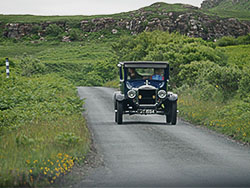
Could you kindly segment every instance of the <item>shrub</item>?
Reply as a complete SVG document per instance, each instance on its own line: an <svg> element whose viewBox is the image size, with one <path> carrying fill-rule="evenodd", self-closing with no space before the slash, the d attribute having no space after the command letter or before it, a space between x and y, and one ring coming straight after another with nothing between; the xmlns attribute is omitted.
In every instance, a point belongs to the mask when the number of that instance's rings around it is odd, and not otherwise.
<svg viewBox="0 0 250 188"><path fill-rule="evenodd" d="M194 61L189 64L185 64L180 66L180 70L181 69L178 75L179 78L181 82L181 85L186 84L190 86L194 86L196 83L198 78L201 77L201 73L202 71L206 71L209 72L213 67L218 68L220 67L216 64L210 61Z"/></svg>
<svg viewBox="0 0 250 188"><path fill-rule="evenodd" d="M234 95L238 89L242 74L242 71L236 67L231 66L229 67L222 67L212 62L208 61L203 61L199 62L192 62L191 64L183 65L181 66L181 70L178 76L181 80L181 84L187 84L190 86L194 86L200 88L200 93L201 97L204 97L207 101L210 97L213 98L213 92L216 96L217 94L222 95L218 93L218 91L222 93L224 97L222 98L226 99L229 97Z"/></svg>
<svg viewBox="0 0 250 188"><path fill-rule="evenodd" d="M69 36L72 41L78 41L82 39L82 33L80 29L79 29L74 28L69 31Z"/></svg>
<svg viewBox="0 0 250 188"><path fill-rule="evenodd" d="M32 28L31 33L36 35L40 32L42 31L42 27L39 25L33 25Z"/></svg>
<svg viewBox="0 0 250 188"><path fill-rule="evenodd" d="M31 56L24 55L20 62L19 66L21 70L21 75L26 76L31 76L35 74L42 74L46 73L46 68L44 64L42 63L37 59L35 59Z"/></svg>
<svg viewBox="0 0 250 188"><path fill-rule="evenodd" d="M225 36L223 37L216 42L217 45L219 46L223 46L236 45L237 44L237 40L232 36Z"/></svg>
<svg viewBox="0 0 250 188"><path fill-rule="evenodd" d="M63 29L59 26L55 24L50 24L46 29L46 34L52 36L56 37L56 36L60 35L63 31Z"/></svg>
<svg viewBox="0 0 250 188"><path fill-rule="evenodd" d="M59 134L55 137L55 141L59 144L67 147L76 145L77 144L81 141L80 137L75 135L74 133L68 132L64 132Z"/></svg>
<svg viewBox="0 0 250 188"><path fill-rule="evenodd" d="M250 34L248 34L244 36L240 36L237 38L232 37L234 36L225 36L218 40L216 43L218 46L224 46L239 45L245 45L250 44Z"/></svg>
<svg viewBox="0 0 250 188"><path fill-rule="evenodd" d="M244 69L241 80L240 79L239 86L239 91L238 91L239 93L242 98L249 97L250 97L250 72L248 68L247 68L245 69Z"/></svg>

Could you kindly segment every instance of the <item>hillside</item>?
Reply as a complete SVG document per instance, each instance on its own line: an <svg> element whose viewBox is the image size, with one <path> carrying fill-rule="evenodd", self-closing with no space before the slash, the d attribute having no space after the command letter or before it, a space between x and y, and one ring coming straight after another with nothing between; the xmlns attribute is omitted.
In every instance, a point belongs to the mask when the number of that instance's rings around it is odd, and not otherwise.
<svg viewBox="0 0 250 188"><path fill-rule="evenodd" d="M134 35L146 31L161 30L171 32L169 33L176 32L192 37L200 37L206 40L212 40L226 36L234 36L236 37L248 34L250 31L250 22L229 18L222 18L215 15L212 10L202 9L190 5L159 3L155 3L150 6L133 11L110 15L86 16L43 16L21 15L0 15L1 20L0 25L0 35L6 38L12 38L16 39L27 38L31 40L46 40L46 37L53 36L63 41L84 40L88 40L91 38L112 38L115 36L120 36L125 34L130 35Z"/></svg>
<svg viewBox="0 0 250 188"><path fill-rule="evenodd" d="M201 5L201 9L203 9L203 11L207 11L206 10L221 17L235 17L244 20L249 20L250 18L250 1L248 0L204 0Z"/></svg>

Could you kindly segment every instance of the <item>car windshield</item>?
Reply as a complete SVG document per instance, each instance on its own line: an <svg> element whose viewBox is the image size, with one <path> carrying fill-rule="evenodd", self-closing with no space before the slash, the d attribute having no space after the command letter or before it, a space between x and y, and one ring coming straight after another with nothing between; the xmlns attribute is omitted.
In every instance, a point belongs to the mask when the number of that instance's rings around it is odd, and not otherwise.
<svg viewBox="0 0 250 188"><path fill-rule="evenodd" d="M128 68L127 73L128 74L127 79L130 80L147 80L145 79L154 80L164 80L164 69L162 68Z"/></svg>

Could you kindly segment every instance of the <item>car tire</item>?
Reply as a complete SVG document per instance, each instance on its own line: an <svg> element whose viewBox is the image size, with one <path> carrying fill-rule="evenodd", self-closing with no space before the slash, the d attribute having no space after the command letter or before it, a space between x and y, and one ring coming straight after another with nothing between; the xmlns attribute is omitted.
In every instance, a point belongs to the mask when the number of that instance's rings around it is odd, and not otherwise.
<svg viewBox="0 0 250 188"><path fill-rule="evenodd" d="M171 107L170 113L171 111L170 115L171 113L171 123L172 125L176 125L177 119L177 101L173 101L175 102L172 102Z"/></svg>
<svg viewBox="0 0 250 188"><path fill-rule="evenodd" d="M118 101L117 102L117 113L116 111L117 117L117 122L118 124L122 124L123 120L123 103Z"/></svg>
<svg viewBox="0 0 250 188"><path fill-rule="evenodd" d="M117 124L117 101L115 100L114 108L115 112L115 121Z"/></svg>
<svg viewBox="0 0 250 188"><path fill-rule="evenodd" d="M117 118L118 120L117 115L117 110L115 110L115 121L117 124Z"/></svg>
<svg viewBox="0 0 250 188"><path fill-rule="evenodd" d="M167 124L171 123L172 117L171 119L171 115L172 103L170 102L163 105L167 107L166 116L165 114L166 118L166 122Z"/></svg>
<svg viewBox="0 0 250 188"><path fill-rule="evenodd" d="M169 115L166 115L166 122L167 124L171 123L171 119Z"/></svg>

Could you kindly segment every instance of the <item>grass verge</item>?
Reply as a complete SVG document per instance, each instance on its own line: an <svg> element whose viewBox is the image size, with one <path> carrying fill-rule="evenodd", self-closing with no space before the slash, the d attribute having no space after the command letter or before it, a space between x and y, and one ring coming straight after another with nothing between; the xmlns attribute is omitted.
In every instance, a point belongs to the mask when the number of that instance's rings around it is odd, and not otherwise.
<svg viewBox="0 0 250 188"><path fill-rule="evenodd" d="M180 116L186 120L198 125L206 126L208 128L224 134L236 140L238 140L246 144L250 144L250 107L249 102L247 102L236 100L232 100L227 102L226 104L221 102L213 101L207 101L201 100L191 94L184 93L179 96L178 105L179 112Z"/></svg>
<svg viewBox="0 0 250 188"><path fill-rule="evenodd" d="M88 151L90 142L89 135L85 120L82 116L82 103L76 94L76 88L65 79L55 75L50 75L31 77L12 76L8 80L3 73L1 81L1 86L0 109L0 186L6 187L23 186L48 186L48 184L54 183L58 178L70 172L75 163L81 162Z"/></svg>

